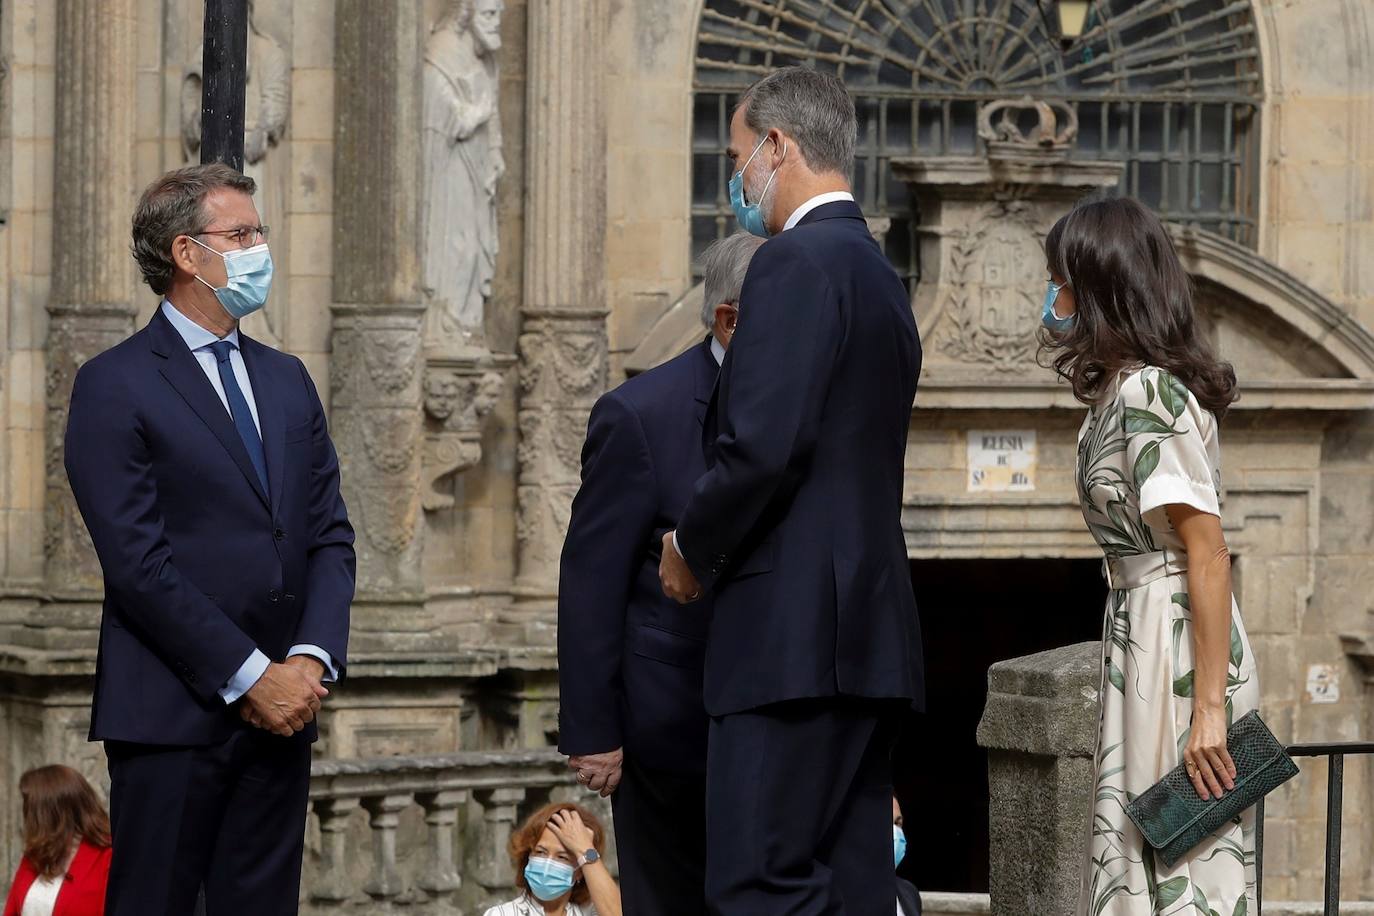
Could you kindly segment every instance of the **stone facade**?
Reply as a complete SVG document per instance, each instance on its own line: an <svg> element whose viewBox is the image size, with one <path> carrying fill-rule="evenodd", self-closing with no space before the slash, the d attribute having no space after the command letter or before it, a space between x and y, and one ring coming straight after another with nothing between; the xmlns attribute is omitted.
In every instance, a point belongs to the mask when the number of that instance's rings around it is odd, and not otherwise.
<svg viewBox="0 0 1374 916"><path fill-rule="evenodd" d="M560 540L576 485L583 426L594 398L623 377L673 355L699 334L690 261L693 166L713 154L692 148L700 0L512 0L478 5L500 16L499 54L483 43L485 171L495 182L490 289L461 310L468 324L453 339L426 339L425 196L424 48L444 16L465 14L450 0L255 0L254 33L267 48L261 67L287 70L262 154L275 183L274 245L285 246L270 308L280 322L257 330L303 358L328 408L359 540L360 577L350 681L331 698L317 755L344 759L546 747L557 728L552 616ZM1238 592L1259 660L1266 715L1284 740L1341 740L1374 734L1374 604L1374 343L1374 267L1374 19L1363 0L1253 0L1264 77L1257 246L1251 250L1181 226L1176 235L1223 353L1237 363L1245 396L1222 431L1226 524L1236 554ZM201 38L198 4L163 0L6 0L0 8L0 288L0 688L0 869L14 864L19 771L47 760L73 761L103 782L102 754L84 742L100 580L60 470L63 411L75 368L149 318L156 305L127 258L128 217L139 188L188 157L183 98ZM1106 172L1041 163L1011 174L986 162L914 157L899 168L921 210L918 233L924 273L913 298L931 359L912 421L904 518L912 558L1092 558L1070 484L1080 407L1033 362L1031 297L1039 288L1038 235L1081 189L1111 182ZM474 816L510 820L540 792L507 798L520 780L478 790L448 783L398 789L384 779L361 795L318 797L312 823L311 905L324 912L334 888L396 903L444 893L465 906L479 898L452 889L448 847L424 845L423 830L457 831ZM1270 808L1265 897L1314 900L1320 893L1325 778L1316 773L1283 789ZM992 430L1036 432L1034 490L970 491L969 433ZM1346 895L1374 899L1374 826L1352 814L1369 809L1374 763L1347 768ZM379 835L380 876L366 877L366 857L333 858L347 819L358 836ZM474 859L471 886L496 886L499 856ZM947 900L947 911L978 912L977 904ZM1308 693L1312 675L1339 692Z"/></svg>

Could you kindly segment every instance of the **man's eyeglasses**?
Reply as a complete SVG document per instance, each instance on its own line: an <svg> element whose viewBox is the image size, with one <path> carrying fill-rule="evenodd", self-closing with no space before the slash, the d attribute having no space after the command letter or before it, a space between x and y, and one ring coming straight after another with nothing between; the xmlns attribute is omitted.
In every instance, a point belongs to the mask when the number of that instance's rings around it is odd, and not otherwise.
<svg viewBox="0 0 1374 916"><path fill-rule="evenodd" d="M257 226L244 226L233 229L223 230L205 230L198 235L214 235L223 236L232 240L241 248L250 248L257 244L259 239L264 243L268 241L270 227L263 225Z"/></svg>

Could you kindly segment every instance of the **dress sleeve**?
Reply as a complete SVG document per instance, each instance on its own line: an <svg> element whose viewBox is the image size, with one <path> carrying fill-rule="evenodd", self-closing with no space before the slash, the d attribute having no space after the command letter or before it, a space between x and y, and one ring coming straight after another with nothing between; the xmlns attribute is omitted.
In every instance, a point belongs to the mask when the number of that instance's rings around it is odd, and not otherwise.
<svg viewBox="0 0 1374 916"><path fill-rule="evenodd" d="M1219 515L1219 500L1212 463L1207 450L1206 435L1215 421L1200 405L1179 379L1163 369L1148 367L1124 381L1121 392L1128 473L1138 494L1140 515L1151 528L1161 531L1172 530L1164 507L1173 504L1185 504L1212 515Z"/></svg>

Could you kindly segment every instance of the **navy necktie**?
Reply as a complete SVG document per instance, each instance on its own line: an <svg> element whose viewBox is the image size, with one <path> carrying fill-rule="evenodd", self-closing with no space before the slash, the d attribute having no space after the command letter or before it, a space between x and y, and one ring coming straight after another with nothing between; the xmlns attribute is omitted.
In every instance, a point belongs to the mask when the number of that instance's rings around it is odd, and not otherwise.
<svg viewBox="0 0 1374 916"><path fill-rule="evenodd" d="M265 492L269 492L263 445L246 400L236 378L230 359L234 345L228 341L220 340L208 345L217 360L219 375L229 406L233 421Z"/></svg>

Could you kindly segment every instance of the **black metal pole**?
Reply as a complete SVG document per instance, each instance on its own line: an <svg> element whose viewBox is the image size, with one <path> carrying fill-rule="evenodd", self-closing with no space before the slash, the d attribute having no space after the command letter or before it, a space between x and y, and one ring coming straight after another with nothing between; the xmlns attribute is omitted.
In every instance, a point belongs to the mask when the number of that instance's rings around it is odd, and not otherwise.
<svg viewBox="0 0 1374 916"><path fill-rule="evenodd" d="M1344 754L1332 754L1329 758L1329 767L1324 911L1325 916L1336 916L1339 912L1343 791L1343 774Z"/></svg>
<svg viewBox="0 0 1374 916"><path fill-rule="evenodd" d="M1256 841L1255 857L1256 879L1256 916L1262 916L1262 906L1264 835L1265 800L1262 796L1256 804Z"/></svg>
<svg viewBox="0 0 1374 916"><path fill-rule="evenodd" d="M204 18L204 52L202 68L202 134L200 151L202 163L221 161L241 172L243 168L248 10L248 0L206 0Z"/></svg>

